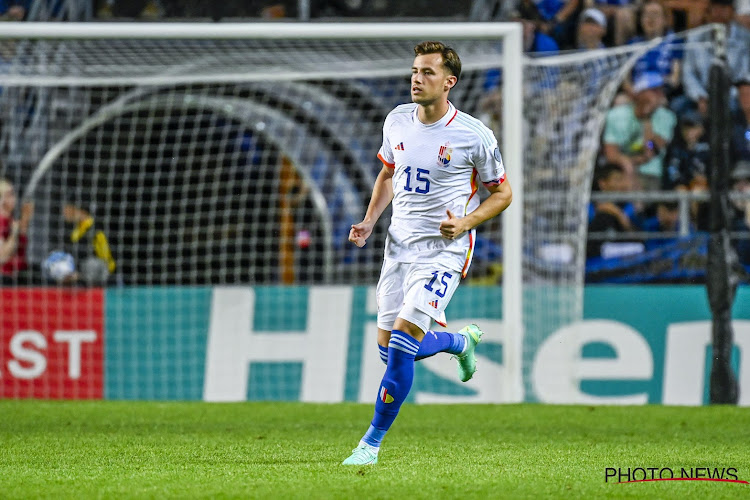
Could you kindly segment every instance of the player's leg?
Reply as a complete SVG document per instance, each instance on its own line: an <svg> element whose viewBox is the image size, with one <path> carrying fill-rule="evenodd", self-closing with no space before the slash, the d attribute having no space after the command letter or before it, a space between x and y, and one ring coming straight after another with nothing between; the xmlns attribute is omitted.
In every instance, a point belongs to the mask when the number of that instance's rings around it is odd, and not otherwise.
<svg viewBox="0 0 750 500"><path fill-rule="evenodd" d="M378 305L378 335L377 340L379 355L382 362L387 365L388 359L388 346L393 325L404 302L404 289L403 285L409 265L385 261L381 271L381 275L377 287L376 293ZM464 335L442 331L431 331L423 339L415 360L420 360L434 355L441 352L457 355L463 353L467 345ZM433 278L432 270L428 273L423 272L421 287L429 285ZM435 296L436 303L441 305L437 309L441 314L444 309ZM438 322L445 326L445 322L439 319L445 315L438 317Z"/></svg>
<svg viewBox="0 0 750 500"><path fill-rule="evenodd" d="M464 351L466 344L466 340L463 335L442 331L428 330L425 334L416 357L417 361L430 357L440 352L445 352L449 354L458 355Z"/></svg>
<svg viewBox="0 0 750 500"><path fill-rule="evenodd" d="M395 419L412 386L414 374L414 363L421 339L424 335L423 326L417 325L400 317L395 322L390 335L388 350L388 363L379 388L376 402L374 415L370 427L362 440L371 447L378 448L385 434ZM428 318L422 318L422 323L426 322Z"/></svg>
<svg viewBox="0 0 750 500"><path fill-rule="evenodd" d="M378 330L377 341L380 359L387 365L388 359L388 347L392 329L403 303L404 297L403 283L405 279L408 265L388 260L384 260L376 290L377 304L377 324Z"/></svg>
<svg viewBox="0 0 750 500"><path fill-rule="evenodd" d="M388 361L388 344L390 340L391 330L386 330L378 327L377 341L380 359L386 366Z"/></svg>
<svg viewBox="0 0 750 500"><path fill-rule="evenodd" d="M459 285L461 273L446 265L436 263L419 267L421 272L411 274L419 278L417 285L409 287L404 300L405 304L409 304L432 317L434 321L442 326L446 326L445 311ZM448 332L427 332L417 355L418 360L433 354L438 350L453 353L458 361L458 374L461 381L465 382L471 379L476 370L476 358L474 353L476 346L481 340L483 333L476 325L468 325L456 333Z"/></svg>
<svg viewBox="0 0 750 500"><path fill-rule="evenodd" d="M440 352L445 352L449 354L458 355L463 353L467 344L465 336L459 333L453 333L441 331L428 330L425 334L415 359L417 361L430 357ZM377 341L380 359L386 366L388 359L388 344L390 340L391 331L379 328Z"/></svg>
<svg viewBox="0 0 750 500"><path fill-rule="evenodd" d="M365 465L377 463L378 454L382 440L398 414L401 406L407 397L413 382L415 357L425 330L430 322L430 318L425 314L415 310L416 324L400 316L395 321L390 336L388 348L388 363L378 391L373 418L369 427L350 457L343 462L344 465Z"/></svg>
<svg viewBox="0 0 750 500"><path fill-rule="evenodd" d="M386 375L388 375L389 355L389 344L391 340L393 327L403 303L404 291L403 285L406 275L408 265L392 261L384 260L376 291L378 310L377 324L378 328L378 336L377 340L380 358L386 365ZM344 465L365 465L377 463L377 454L379 450L379 443L388 426L384 429L373 427L372 422L366 434L360 441L358 446L353 450L352 455L343 462ZM384 394L383 399L393 402L393 394ZM379 400L382 387L382 382L378 392ZM383 426L382 421L378 426Z"/></svg>

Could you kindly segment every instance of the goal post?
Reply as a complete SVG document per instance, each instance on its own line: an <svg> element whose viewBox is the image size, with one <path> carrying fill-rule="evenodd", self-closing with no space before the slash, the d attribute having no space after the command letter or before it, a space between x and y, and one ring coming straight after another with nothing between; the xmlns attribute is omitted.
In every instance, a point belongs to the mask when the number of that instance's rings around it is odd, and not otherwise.
<svg viewBox="0 0 750 500"><path fill-rule="evenodd" d="M502 70L502 123L523 123L523 60L520 24L510 23L297 24L127 23L11 23L0 32L0 45L12 60L0 76L6 103L1 147L26 199L38 202L36 218L44 228L28 250L37 263L53 246L45 240L65 240L69 229L55 222L57 204L71 202L88 207L129 250L119 253L116 283L130 285L272 284L271 267L287 268L300 284L370 284L378 269L371 263L359 267L350 249L333 250L344 226L362 211L374 178L370 162L381 139L380 127L387 111L402 98L414 44L432 38L455 45L462 59L466 80L451 95L459 108L476 114L486 69ZM503 216L502 237L503 275L502 321L504 331L502 389L508 401L522 401L523 311L522 295L523 127L505 125L499 138L515 201ZM313 214L309 232L290 228L289 210L298 218ZM276 243L270 249L265 238L246 232L248 223L259 225ZM233 256L251 250L258 255L256 261L231 263ZM202 234L189 227L190 218L210 227L212 234ZM171 230L185 253L176 253L163 233ZM238 160L262 140L266 147L253 158ZM260 165L249 181L243 171L246 161ZM214 173L214 157L219 157L230 173ZM273 212L281 227L280 232L262 219ZM270 207L253 205L254 195L267 197ZM177 172L154 170L153 162L172 166ZM313 255L306 261L288 248L301 249ZM382 247L359 252L370 260ZM116 192L121 185L134 190L131 196ZM337 264L343 258L355 264L346 270ZM171 208L187 210L179 215L163 215ZM226 215L238 209L240 216ZM147 228L146 234L130 234Z"/></svg>

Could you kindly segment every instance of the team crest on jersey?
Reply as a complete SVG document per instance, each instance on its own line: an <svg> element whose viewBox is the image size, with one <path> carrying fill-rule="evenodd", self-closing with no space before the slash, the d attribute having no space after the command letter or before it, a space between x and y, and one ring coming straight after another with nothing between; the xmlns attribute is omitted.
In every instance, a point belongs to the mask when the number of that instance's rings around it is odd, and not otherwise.
<svg viewBox="0 0 750 500"><path fill-rule="evenodd" d="M452 149L450 146L450 142L446 142L445 145L441 146L439 150L437 165L441 166L448 166L451 159Z"/></svg>

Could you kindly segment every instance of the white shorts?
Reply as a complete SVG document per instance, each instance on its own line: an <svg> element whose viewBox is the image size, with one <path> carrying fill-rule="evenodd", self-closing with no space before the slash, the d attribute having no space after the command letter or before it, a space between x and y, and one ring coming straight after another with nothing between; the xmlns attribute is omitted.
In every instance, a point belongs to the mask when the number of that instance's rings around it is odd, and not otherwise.
<svg viewBox="0 0 750 500"><path fill-rule="evenodd" d="M425 332L430 328L433 319L442 326L446 326L445 310L461 280L461 272L437 263L403 263L385 259L376 291L378 306L377 326L384 330L391 331L396 318L400 317L416 325Z"/></svg>

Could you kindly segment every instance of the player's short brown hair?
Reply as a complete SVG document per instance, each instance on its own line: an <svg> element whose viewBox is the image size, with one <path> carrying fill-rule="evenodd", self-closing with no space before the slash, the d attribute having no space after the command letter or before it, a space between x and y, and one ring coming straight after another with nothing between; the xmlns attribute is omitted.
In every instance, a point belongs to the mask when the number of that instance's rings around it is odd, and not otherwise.
<svg viewBox="0 0 750 500"><path fill-rule="evenodd" d="M425 41L415 46L414 49L415 56L438 53L441 54L443 61L443 66L453 75L458 79L460 79L461 69L461 61L456 51L451 47L447 46L441 42L435 41Z"/></svg>

